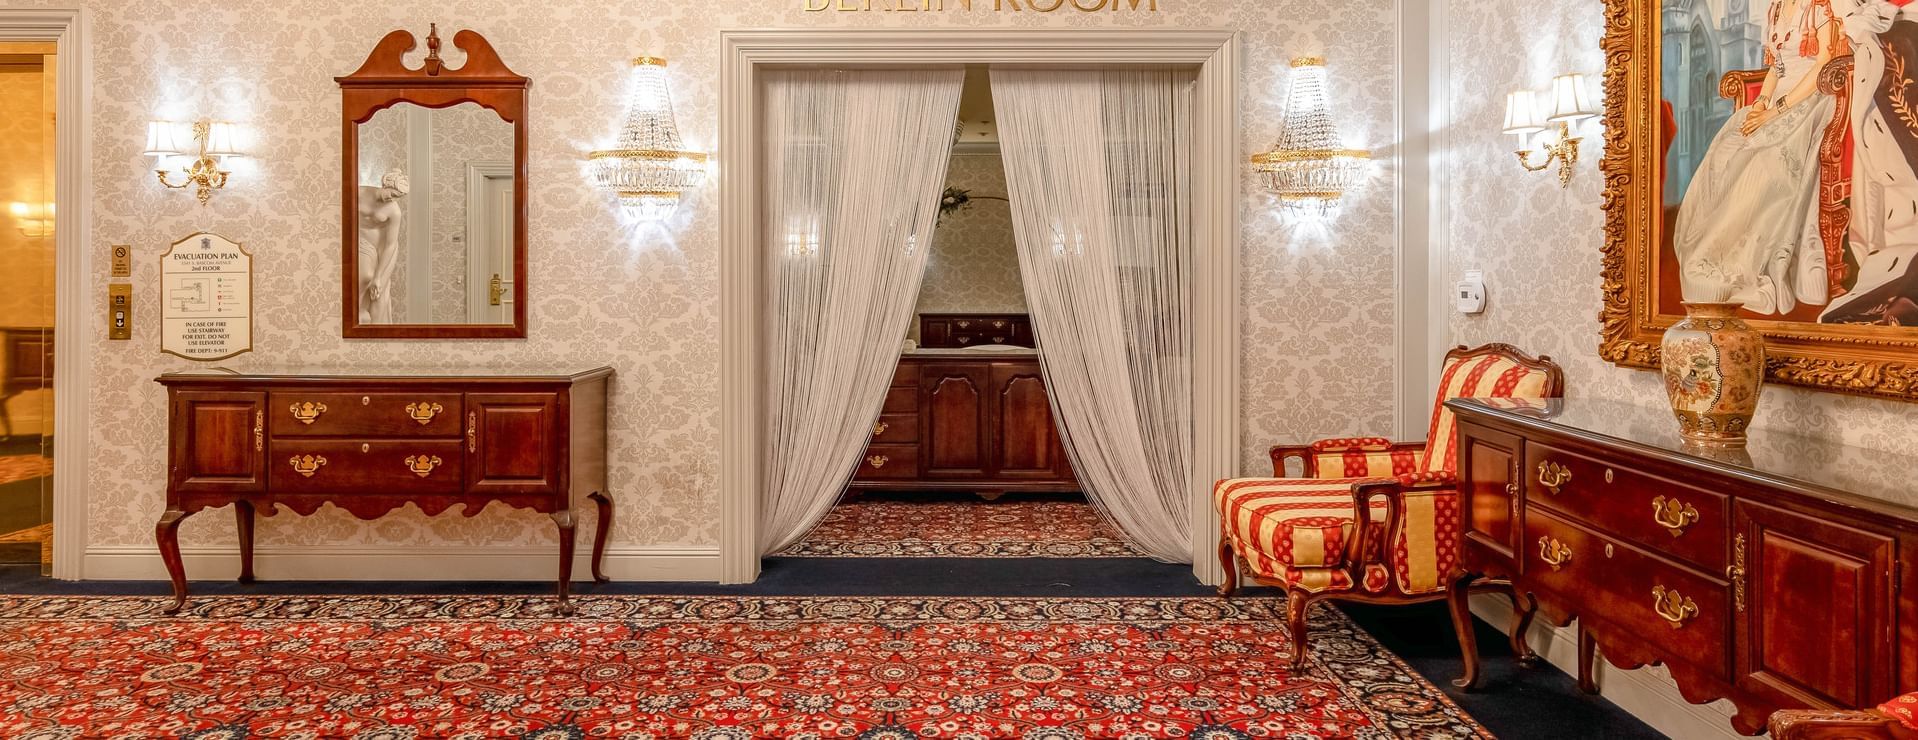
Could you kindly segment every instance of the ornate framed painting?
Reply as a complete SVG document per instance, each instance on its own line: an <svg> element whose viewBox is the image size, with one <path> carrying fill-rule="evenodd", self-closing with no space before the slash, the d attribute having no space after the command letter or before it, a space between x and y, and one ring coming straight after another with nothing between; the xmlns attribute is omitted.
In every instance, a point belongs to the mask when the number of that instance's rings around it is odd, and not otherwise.
<svg viewBox="0 0 1918 740"><path fill-rule="evenodd" d="M1606 0L1605 232L1601 356L1617 365L1655 367L1662 331L1684 315L1683 301L1740 302L1740 314L1766 337L1770 381L1918 401L1918 146L1918 5L1911 0Z"/></svg>

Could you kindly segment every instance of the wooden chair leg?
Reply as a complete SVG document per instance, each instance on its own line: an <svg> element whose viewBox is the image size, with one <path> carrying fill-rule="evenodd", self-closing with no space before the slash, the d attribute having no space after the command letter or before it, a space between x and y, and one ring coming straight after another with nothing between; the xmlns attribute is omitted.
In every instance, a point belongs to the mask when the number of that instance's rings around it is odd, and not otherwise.
<svg viewBox="0 0 1918 740"><path fill-rule="evenodd" d="M1453 583L1447 599L1460 648L1465 672L1462 677L1453 681L1453 685L1467 692L1474 691L1479 687L1480 675L1479 657L1476 642L1475 627L1469 607L1470 592L1478 577L1468 573Z"/></svg>
<svg viewBox="0 0 1918 740"><path fill-rule="evenodd" d="M1313 598L1312 594L1296 589L1288 589L1286 604L1287 627L1290 634L1292 652L1288 667L1294 670L1304 669L1307 646L1307 615Z"/></svg>
<svg viewBox="0 0 1918 740"><path fill-rule="evenodd" d="M1238 572L1235 552L1232 547L1229 537L1222 535L1218 545L1218 556L1223 572L1223 579L1217 590L1220 597L1229 597L1236 591L1238 584Z"/></svg>

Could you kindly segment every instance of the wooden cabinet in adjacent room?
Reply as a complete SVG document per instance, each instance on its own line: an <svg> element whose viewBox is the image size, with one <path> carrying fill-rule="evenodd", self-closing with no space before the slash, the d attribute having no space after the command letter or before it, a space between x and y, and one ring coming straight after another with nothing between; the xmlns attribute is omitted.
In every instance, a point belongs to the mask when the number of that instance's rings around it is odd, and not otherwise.
<svg viewBox="0 0 1918 740"><path fill-rule="evenodd" d="M1036 355L976 358L941 355L903 357L883 411L851 487L857 489L968 491L992 498L1009 491L1079 491L1059 434Z"/></svg>

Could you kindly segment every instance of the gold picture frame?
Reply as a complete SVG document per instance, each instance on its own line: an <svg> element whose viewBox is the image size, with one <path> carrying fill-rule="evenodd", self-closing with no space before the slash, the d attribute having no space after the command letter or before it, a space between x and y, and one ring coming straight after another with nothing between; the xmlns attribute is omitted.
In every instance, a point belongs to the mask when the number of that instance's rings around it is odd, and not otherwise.
<svg viewBox="0 0 1918 740"><path fill-rule="evenodd" d="M1606 218L1602 259L1601 357L1625 367L1656 368L1659 362L1659 342L1665 329L1683 316L1674 310L1675 294L1661 294L1676 277L1669 275L1662 286L1659 273L1667 219L1664 190L1665 124L1673 119L1661 104L1662 0L1605 0L1605 30L1601 47L1605 55L1605 151L1600 167L1606 182L1603 199ZM1908 401L1918 401L1918 327L1753 319L1746 319L1766 337L1768 381ZM1749 72L1726 71L1717 93L1739 107ZM1820 83L1843 86L1834 92L1844 104L1849 57L1842 68L1820 76ZM1843 235L1850 202L1848 193L1840 192L1847 212L1827 234Z"/></svg>

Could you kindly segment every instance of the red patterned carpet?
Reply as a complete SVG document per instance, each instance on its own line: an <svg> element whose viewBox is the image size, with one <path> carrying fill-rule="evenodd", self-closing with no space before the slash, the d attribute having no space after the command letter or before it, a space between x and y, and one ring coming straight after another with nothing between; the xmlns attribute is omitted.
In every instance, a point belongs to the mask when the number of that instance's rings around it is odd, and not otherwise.
<svg viewBox="0 0 1918 740"><path fill-rule="evenodd" d="M1287 670L1279 599L1109 598L585 597L575 618L554 618L549 600L538 597L200 597L178 619L161 616L162 599L121 597L0 597L0 731L6 738L496 738L665 740L991 738L1038 740L1181 738L1490 738L1483 728L1334 609L1315 609L1312 656L1301 673Z"/></svg>
<svg viewBox="0 0 1918 740"><path fill-rule="evenodd" d="M971 496L956 498L864 496L836 505L814 531L779 555L791 557L1142 557L1085 501L1012 494L991 503Z"/></svg>

